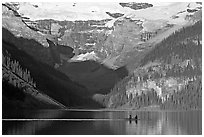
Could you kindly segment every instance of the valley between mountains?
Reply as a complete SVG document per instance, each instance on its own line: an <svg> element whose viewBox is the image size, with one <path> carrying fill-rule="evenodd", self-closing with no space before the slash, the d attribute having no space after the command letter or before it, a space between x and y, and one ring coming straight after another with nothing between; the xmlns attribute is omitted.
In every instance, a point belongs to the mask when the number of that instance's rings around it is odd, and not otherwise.
<svg viewBox="0 0 204 137"><path fill-rule="evenodd" d="M134 2L122 3L71 3L7 2L2 4L2 93L3 109L13 108L18 109L62 108L96 109L107 108L105 109L136 110L193 110L202 109L202 2L196 2L148 3L138 3Z"/></svg>

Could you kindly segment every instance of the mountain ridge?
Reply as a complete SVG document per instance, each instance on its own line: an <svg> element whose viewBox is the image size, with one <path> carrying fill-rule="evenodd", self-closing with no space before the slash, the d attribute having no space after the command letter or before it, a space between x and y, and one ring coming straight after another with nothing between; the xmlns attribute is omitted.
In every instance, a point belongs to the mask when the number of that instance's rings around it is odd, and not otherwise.
<svg viewBox="0 0 204 137"><path fill-rule="evenodd" d="M105 96L99 96L95 99L102 101L101 104L105 104L107 107L114 108L118 108L122 107L132 109L138 109L149 106L154 105L159 105L161 109L201 109L201 100L202 88L201 84L202 68L202 48L201 39L202 32L200 28L202 28L202 22L200 21L193 25L194 26L189 26L173 34L169 37L161 42L142 59L138 68L136 68L134 72L117 83L110 93ZM190 97L192 102L186 102Z"/></svg>
<svg viewBox="0 0 204 137"><path fill-rule="evenodd" d="M145 88L154 90L159 94L159 98L156 97L154 91L148 93L147 95L142 93L142 97L137 98L142 101L144 97L150 98L150 96L154 96L156 100L150 100L153 102L162 103L175 95L170 93L170 97L161 95L162 88L156 84L166 83L166 85L172 84L181 85L174 88L182 89L185 82L190 82L196 83L189 86L196 90L196 84L199 88L200 70L200 46L202 42L200 28L200 22L202 19L202 5L192 2L180 3L165 3L161 4L135 3L123 3L123 7L117 3L114 3L118 6L118 11L106 10L112 6L103 3L95 6L91 6L79 14L88 14L81 16L86 20L59 20L61 16L57 16L49 14L46 18L41 18L40 13L47 9L51 9L52 5L47 2L48 6L40 10L38 9L43 7L43 3L36 4L28 3L6 3L2 4L3 10L2 15L3 47L10 51L15 56L15 60L22 61L22 66L31 70L36 75L35 77L40 84L40 89L46 89L48 94L56 100L61 100L64 105L72 104L70 107L84 104L75 102L73 98L79 98L88 104L94 100L108 107L117 107L121 105L113 102L121 98L123 104L129 99L136 95L135 93ZM81 5L84 9L85 5L66 3L74 9L73 12L79 12ZM118 96L113 95L118 89L127 91L128 99L120 91ZM58 94L54 89L48 88L49 82L56 84L56 89L60 90ZM39 73L42 79L52 79L46 81L44 86L43 81L37 78L37 68L40 69ZM197 56L193 56L190 51L194 49L193 44L198 52ZM32 59L35 60L31 66L24 64ZM66 101L66 90L70 91L70 95ZM163 57L162 50L165 54L168 48L169 52L166 57ZM60 6L58 3L58 7L49 12L56 12ZM96 19L94 15L98 15L105 14ZM162 107L168 106L172 102L170 101ZM174 39L176 42L169 42L169 39ZM169 78L176 75L181 78ZM107 6L102 11L100 6ZM32 9L27 13L28 6ZM192 72L192 78L189 74L190 69ZM184 48L185 54L180 53ZM119 12L122 7L124 13ZM197 90L200 98L200 89ZM24 56L29 56L27 61ZM88 17L93 14L93 18ZM136 104L136 108L141 105ZM24 55L20 57L21 52ZM174 43L177 47L172 46ZM39 68L35 66L39 64ZM138 79L140 81L137 86ZM55 79L58 82L54 83ZM55 2L54 6L57 6Z"/></svg>

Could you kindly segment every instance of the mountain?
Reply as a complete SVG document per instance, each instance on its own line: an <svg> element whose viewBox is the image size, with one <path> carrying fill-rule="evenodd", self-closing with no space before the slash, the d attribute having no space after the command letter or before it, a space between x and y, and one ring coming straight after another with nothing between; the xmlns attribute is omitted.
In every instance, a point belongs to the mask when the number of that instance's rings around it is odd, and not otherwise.
<svg viewBox="0 0 204 137"><path fill-rule="evenodd" d="M152 48L155 44L160 42L163 39L167 37L175 31L185 26L191 25L201 18L201 12L202 6L198 3L183 3L185 2L177 3L139 3L131 2L129 3L63 3L59 4L53 3L5 3L5 6L11 9L20 16L25 24L32 29L44 35L52 34L50 36L55 36L57 41L61 45L65 45L73 48L75 55L72 60L78 59L77 62L83 54L94 54L94 56L86 59L87 60L93 60L105 65L110 68L115 69L127 65L130 72L132 67L127 64L131 64L133 57L129 57L134 53L134 58L143 57L146 51ZM80 60L84 62L84 59Z"/></svg>
<svg viewBox="0 0 204 137"><path fill-rule="evenodd" d="M53 35L54 34L47 34L34 30L26 25L21 16L14 15L17 11L12 8L10 4L5 4L3 12L3 24L2 22L3 30L3 39L13 44L20 49L24 51L35 59L52 67L62 72L72 79L70 80L80 83L88 89L91 94L98 93L106 93L110 91L110 90L119 79L128 74L124 67L117 70L113 70L96 61L88 60L86 61L87 58L99 58L92 52L88 53L84 53L86 57L82 56L82 54L77 57L72 55L78 54L73 52L73 48L69 46L66 46L57 41ZM83 61L80 60L75 62L74 58L84 58ZM76 27L81 25L76 23ZM88 69L81 69L86 68Z"/></svg>
<svg viewBox="0 0 204 137"><path fill-rule="evenodd" d="M134 2L122 3L49 3L7 2L2 4L2 23L3 33L2 38L5 45L11 45L16 48L17 53L29 56L27 61L34 60L35 69L30 66L23 66L26 62L20 64L34 74L37 83L40 83L40 91L45 89L47 95L63 104L67 106L79 106L84 103L77 103L73 100L80 97L84 102L88 101L87 105L97 101L108 107L118 107L118 104L107 103L117 90L128 91L132 92L131 88L130 84L128 84L129 79L135 79L139 80L144 77L144 81L152 77L152 81L149 81L157 91L158 94L161 89L157 89L154 79L159 79L159 77L165 77L164 74L170 77L178 75L187 75L191 79L187 72L192 69L188 64L196 66L195 79L200 75L199 67L200 59L199 60L200 53L195 57L187 51L184 55L180 53L171 54L166 57L162 54L171 51L170 47L175 51L179 51L185 47L192 50L191 43L200 45L201 35L199 31L194 33L190 36L190 32L186 33L182 31L189 31L192 26L199 26L199 21L202 20L202 5L198 2L160 3L156 2L148 3L138 3ZM14 56L14 60L20 62L23 57L15 56L15 52L10 52L14 50L9 50L9 53ZM57 94L54 88L49 87L49 82L54 84L52 85L61 91ZM175 41L175 46L179 43L185 43L176 47L162 45L172 45L171 41ZM42 79L37 77L39 68L42 72ZM189 81L184 78L178 78L180 82ZM177 55L183 57L182 61L177 59ZM50 81L45 80L50 77L54 78ZM169 59L177 63L169 63ZM140 83L148 85L148 81ZM48 83L43 85L43 79ZM69 97L64 95L69 91ZM145 86L139 86L137 89L143 88ZM130 87L126 88L124 83ZM179 35L184 33L184 37ZM160 96L157 100L162 99ZM200 51L199 47L196 51ZM58 80L55 84L54 80ZM153 68L154 71L150 72ZM5 48L10 46L4 46ZM157 48L161 47L165 49ZM169 80L175 82L175 80Z"/></svg>
<svg viewBox="0 0 204 137"><path fill-rule="evenodd" d="M111 92L105 96L99 96L95 99L103 102L100 102L110 108L120 108L125 109L129 108L134 109L156 108L165 109L202 109L202 79L202 30L202 22L200 21L191 26L186 27L176 32L165 39L149 52L145 56L140 62L139 67L135 68L134 73L126 77L115 85ZM104 98L99 100L98 98Z"/></svg>
<svg viewBox="0 0 204 137"><path fill-rule="evenodd" d="M22 38L15 38L16 43L14 44L13 45L12 41L7 41L3 38L2 44L4 53L9 53L9 59L10 57L13 62L18 62L23 70L28 70L34 81L36 85L34 89L38 91L38 92L55 100L59 102L68 108L77 107L92 107L97 106L97 103L93 103L89 97L89 93L85 87L77 83L72 81L66 76L62 73L61 73L49 65L40 61L35 58L34 58L21 49L18 44L20 40L23 44L24 43L30 44L37 43L33 45L41 45L35 41ZM9 35L12 40L15 36L12 34L7 30L3 29L3 35ZM11 76L9 75L9 77L13 77ZM78 100L77 102L74 100Z"/></svg>
<svg viewBox="0 0 204 137"><path fill-rule="evenodd" d="M42 92L37 89L36 88L36 84L30 74L30 73L31 72L26 69L25 70L20 66L18 61L14 60L11 59L9 54L7 50L4 50L4 53L2 57L2 67L3 71L2 76L3 76L2 83L3 106L3 110L7 109L16 108L25 108L29 109L34 108L66 108L66 107L57 101L51 98Z"/></svg>

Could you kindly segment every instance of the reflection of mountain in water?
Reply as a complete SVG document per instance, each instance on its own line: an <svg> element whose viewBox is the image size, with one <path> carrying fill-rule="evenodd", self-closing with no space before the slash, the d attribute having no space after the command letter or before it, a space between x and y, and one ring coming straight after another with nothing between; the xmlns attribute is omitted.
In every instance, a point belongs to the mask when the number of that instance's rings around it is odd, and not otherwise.
<svg viewBox="0 0 204 137"><path fill-rule="evenodd" d="M95 122L94 125L97 129L98 128L104 127L109 130L108 131L110 130L111 135L112 134L121 135L125 133L126 126L125 123L127 121L123 120L125 121L119 120L113 120L116 119L122 119L128 116L126 113L122 112L96 112L94 116L95 119L102 118L107 119L111 119L110 121L100 122ZM106 131L105 129L104 131Z"/></svg>
<svg viewBox="0 0 204 137"><path fill-rule="evenodd" d="M202 129L201 128L201 120L199 119L201 114L200 112L195 112L191 111L193 112L151 112L147 114L147 112L142 112L140 113L141 119L142 120L140 120L136 122L132 122L130 123L126 122L126 134L138 134L142 135L143 134L150 135L161 134L163 135L168 134L166 135L173 134L179 134L177 135L184 134L196 134L201 133ZM144 120L143 118L147 117Z"/></svg>
<svg viewBox="0 0 204 137"><path fill-rule="evenodd" d="M105 122L97 122L93 125L97 128L105 127L110 130L112 134L116 134L143 135L167 135L174 134L178 135L189 134L200 134L202 130L201 117L201 112L197 111L193 111L173 112L133 112L135 111L124 112L120 111L122 112L105 112L95 113L94 118L103 118L112 119L112 120ZM133 119L132 121L126 120L122 120L118 121L113 119L121 119L126 118L130 115L134 116L137 115L140 120L134 121Z"/></svg>
<svg viewBox="0 0 204 137"><path fill-rule="evenodd" d="M178 125L174 126L173 125L166 114L167 113L161 113L157 114L154 115L157 115L156 119L152 119L152 114L150 115L150 119L144 120L140 120L136 123L137 122L133 122L130 124L131 123L126 123L127 126L126 131L127 134L145 134L149 135L162 134L185 134Z"/></svg>
<svg viewBox="0 0 204 137"><path fill-rule="evenodd" d="M42 129L47 127L52 124L53 121L22 121L20 122L16 121L12 121L8 122L8 121L3 121L3 123L1 124L5 126L3 127L4 131L2 131L2 134L13 135L34 135L38 132L37 131L43 130ZM50 119L54 118L59 117L62 115L62 111L51 111L47 110L46 111L42 111L32 112L34 113L28 116L36 119L41 119L46 118ZM27 117L28 115L27 114L23 115ZM5 130L7 127L8 129L9 130ZM23 112L26 113L27 113L28 112ZM6 123L4 124L3 124L4 122ZM3 132L6 131L6 133Z"/></svg>
<svg viewBox="0 0 204 137"><path fill-rule="evenodd" d="M107 120L101 121L54 121L56 122L48 121L3 121L3 134L62 134L66 135L67 134L88 135L93 134L100 135L104 134L105 135L119 134L121 135L130 134L134 135L135 134L143 135L166 134L202 134L202 115L201 111L194 111L172 112L138 112L134 111L126 112L118 112L94 111L96 112L90 111L41 111L36 113L38 114L32 112L24 113L24 115L17 115L15 118L61 118L66 119L64 118L75 119L73 118L80 119L110 119L108 122ZM127 118L131 114L133 118L137 114L140 120L136 121L123 120L121 119ZM14 118L10 117L2 117L5 118Z"/></svg>

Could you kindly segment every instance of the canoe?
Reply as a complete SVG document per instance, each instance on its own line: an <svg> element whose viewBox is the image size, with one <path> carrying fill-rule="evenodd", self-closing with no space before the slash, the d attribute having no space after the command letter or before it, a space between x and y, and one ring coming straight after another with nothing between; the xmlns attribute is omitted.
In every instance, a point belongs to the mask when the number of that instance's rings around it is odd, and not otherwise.
<svg viewBox="0 0 204 137"><path fill-rule="evenodd" d="M128 118L125 118L125 120L136 120L134 121L139 120L141 119L130 118L132 119Z"/></svg>

